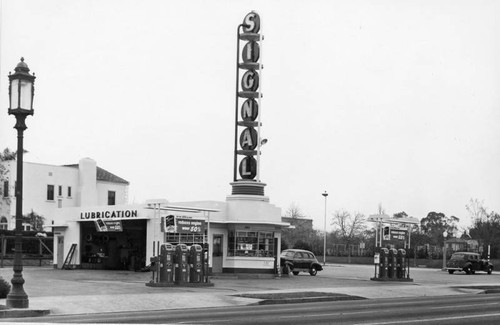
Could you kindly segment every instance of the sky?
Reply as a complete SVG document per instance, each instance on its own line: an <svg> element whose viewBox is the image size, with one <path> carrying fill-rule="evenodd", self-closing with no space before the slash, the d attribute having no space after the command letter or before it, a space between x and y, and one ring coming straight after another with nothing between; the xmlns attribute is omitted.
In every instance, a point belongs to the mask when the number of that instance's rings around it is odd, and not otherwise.
<svg viewBox="0 0 500 325"><path fill-rule="evenodd" d="M141 203L148 199L164 198L171 202L212 200L224 201L231 191L233 168L236 55L236 31L246 14L255 9L261 17L262 69L261 137L269 139L261 155L261 179L271 203L282 208L282 215L293 204L314 221L314 227L322 230L326 214L328 231L333 213L340 210L375 215L380 204L388 215L403 211L419 220L432 211L458 217L464 227L469 222L465 206L471 198L481 200L489 210L500 212L500 107L500 1L490 0L435 0L431 1L369 0L206 1L114 0L65 1L61 0L0 0L0 108L0 148L16 149L15 117L8 115L8 75L23 56L35 76L34 116L28 118L24 141L26 150L25 161L59 165L77 163L81 158L90 157L101 167L130 182L129 203ZM329 194L325 205L324 191Z"/></svg>

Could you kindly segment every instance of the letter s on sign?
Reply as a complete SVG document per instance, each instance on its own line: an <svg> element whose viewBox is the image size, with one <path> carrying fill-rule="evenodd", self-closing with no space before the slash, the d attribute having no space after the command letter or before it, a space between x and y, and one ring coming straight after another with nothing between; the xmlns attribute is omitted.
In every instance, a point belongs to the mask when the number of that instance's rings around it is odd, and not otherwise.
<svg viewBox="0 0 500 325"><path fill-rule="evenodd" d="M246 15L244 19L243 24L247 25L247 27L244 27L243 30L246 33L258 33L260 29L260 18L258 14L254 12L251 12Z"/></svg>

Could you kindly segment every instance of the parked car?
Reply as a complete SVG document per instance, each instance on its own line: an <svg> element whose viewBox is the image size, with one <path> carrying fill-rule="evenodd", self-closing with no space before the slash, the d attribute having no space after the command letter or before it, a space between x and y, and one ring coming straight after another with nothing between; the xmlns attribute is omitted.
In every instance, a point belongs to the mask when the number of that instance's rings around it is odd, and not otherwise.
<svg viewBox="0 0 500 325"><path fill-rule="evenodd" d="M283 274L287 274L291 271L294 275L298 275L300 271L301 272L308 272L311 276L315 276L317 272L323 270L322 266L319 263L315 256L312 252L306 250L294 249L288 249L283 251L280 256L280 262L283 269Z"/></svg>
<svg viewBox="0 0 500 325"><path fill-rule="evenodd" d="M482 259L481 258L480 254L476 253L468 252L457 252L452 255L450 259L447 263L447 269L450 275L457 271L463 271L469 274L473 274L477 271L483 271L491 274L493 269L493 265L488 261L490 260Z"/></svg>

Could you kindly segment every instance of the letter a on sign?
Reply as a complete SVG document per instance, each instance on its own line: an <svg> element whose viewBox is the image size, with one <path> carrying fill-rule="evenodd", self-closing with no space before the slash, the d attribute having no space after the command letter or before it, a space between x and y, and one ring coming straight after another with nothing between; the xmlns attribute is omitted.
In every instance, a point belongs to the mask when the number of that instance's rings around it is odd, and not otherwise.
<svg viewBox="0 0 500 325"><path fill-rule="evenodd" d="M252 150L256 148L257 144L257 133L254 128L250 127L248 127L241 133L240 140L240 144L242 149L247 150Z"/></svg>

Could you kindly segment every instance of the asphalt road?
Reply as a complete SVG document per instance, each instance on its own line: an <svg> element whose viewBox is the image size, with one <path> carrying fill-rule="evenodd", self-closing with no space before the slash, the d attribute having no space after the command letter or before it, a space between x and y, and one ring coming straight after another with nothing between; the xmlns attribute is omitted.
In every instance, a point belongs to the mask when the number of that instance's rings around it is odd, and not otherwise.
<svg viewBox="0 0 500 325"><path fill-rule="evenodd" d="M123 313L115 313L84 315L54 316L12 320L8 321L63 323L131 323L154 324L290 324L411 324L500 324L500 294L483 294L479 295L465 295L438 297L418 297L398 299L384 299L353 301L310 303L295 304L213 308Z"/></svg>
<svg viewBox="0 0 500 325"><path fill-rule="evenodd" d="M67 271L35 268L25 269L24 274L26 281L25 288L31 299L49 300L53 297L63 297L77 294L83 298L82 303L90 304L95 297L109 297L105 304L124 308L116 309L101 308L93 313L82 311L56 314L37 318L0 319L0 322L91 323L231 323L247 324L264 323L301 323L378 324L416 324L420 323L451 324L471 323L500 324L500 297L496 294L472 294L463 287L500 287L500 273L496 270L491 276L484 273L469 275L462 273L449 274L437 269L414 268L410 274L414 281L409 283L371 281L375 270L373 265L328 265L316 277L305 273L287 278L275 279L249 279L219 278L213 279L214 286L199 288L181 287L165 290L145 286L151 277L151 273L78 270ZM220 307L204 303L198 304L198 308L189 308L189 301L182 301L182 307L178 304L153 307L140 304L141 297L145 298L160 295L177 299L188 294L190 299L200 293L209 298L216 297L232 300L231 295L255 292L287 292L316 290L321 291L327 289L362 296L369 290L368 300L257 306L236 306ZM117 302L122 295L134 297L123 306ZM11 277L12 269L0 269L0 274ZM434 296L446 286L448 296ZM427 288L434 288L432 296L427 294ZM51 309L58 306L48 305Z"/></svg>

